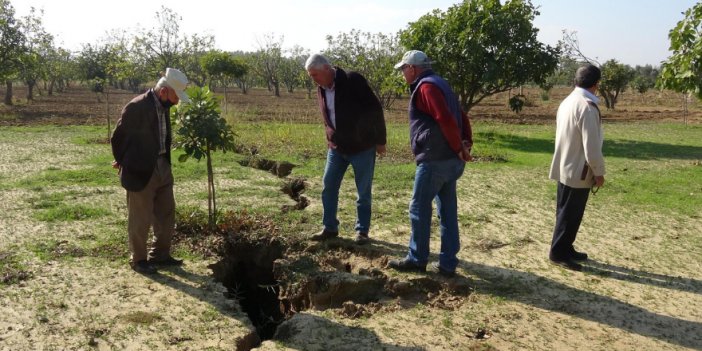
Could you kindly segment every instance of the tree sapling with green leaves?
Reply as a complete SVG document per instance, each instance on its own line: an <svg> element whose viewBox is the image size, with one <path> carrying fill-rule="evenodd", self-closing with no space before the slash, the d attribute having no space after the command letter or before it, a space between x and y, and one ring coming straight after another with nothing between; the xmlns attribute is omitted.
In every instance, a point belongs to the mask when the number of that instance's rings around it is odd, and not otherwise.
<svg viewBox="0 0 702 351"><path fill-rule="evenodd" d="M212 153L218 150L223 152L234 151L235 146L234 139L235 134L224 118L222 118L218 100L208 87L192 87L186 90L191 101L187 104L180 104L174 109L171 117L174 124L177 137L174 143L175 147L182 148L185 153L178 157L179 162L185 162L190 156L198 160L206 158L208 180L208 219L210 228L215 227L217 214L214 179L212 164Z"/></svg>

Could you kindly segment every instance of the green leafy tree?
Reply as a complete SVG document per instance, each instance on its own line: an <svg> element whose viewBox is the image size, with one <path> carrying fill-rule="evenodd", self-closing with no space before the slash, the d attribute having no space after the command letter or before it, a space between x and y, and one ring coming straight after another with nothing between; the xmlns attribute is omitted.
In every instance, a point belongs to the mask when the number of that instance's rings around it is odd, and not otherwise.
<svg viewBox="0 0 702 351"><path fill-rule="evenodd" d="M640 94L645 94L647 91L655 86L655 80L647 76L639 75L635 75L635 77L631 80L630 84L632 89L636 91Z"/></svg>
<svg viewBox="0 0 702 351"><path fill-rule="evenodd" d="M240 88L242 94L247 94L249 89L255 85L259 80L257 73L253 69L257 63L256 58L256 54L248 52L237 52L233 53L234 57L240 60L244 63L247 69L246 73L242 76L234 79L235 84Z"/></svg>
<svg viewBox="0 0 702 351"><path fill-rule="evenodd" d="M606 107L609 109L614 109L618 99L619 95L625 91L634 76L634 71L630 66L618 63L616 60L612 59L607 61L600 67L602 75L598 90L605 100Z"/></svg>
<svg viewBox="0 0 702 351"><path fill-rule="evenodd" d="M261 42L259 42L259 50L254 53L251 57L254 63L250 66L252 70L260 79L264 81L270 91L273 91L276 97L280 97L280 86L281 82L280 75L284 59L282 55L283 51L282 47L283 41L283 37L275 38L273 34L266 34Z"/></svg>
<svg viewBox="0 0 702 351"><path fill-rule="evenodd" d="M380 100L382 106L386 109L390 108L399 94L406 91L406 85L399 74L393 74L395 65L400 59L403 53L396 36L379 33L362 32L354 29L347 33L339 33L336 37L326 36L328 47L324 52L333 64L339 66L345 70L353 70L362 74L367 80L371 88Z"/></svg>
<svg viewBox="0 0 702 351"><path fill-rule="evenodd" d="M301 64L301 59L309 57L309 51L300 46L297 45L287 51L287 56L283 58L283 61L281 65L281 74L280 72L281 81L285 87L288 93L293 93L295 88L300 86L304 86L304 81L307 74L304 68L304 60Z"/></svg>
<svg viewBox="0 0 702 351"><path fill-rule="evenodd" d="M60 92L64 90L70 80L76 77L76 62L69 51L63 48L53 48L47 58L47 68L48 90L47 95L52 96L54 89Z"/></svg>
<svg viewBox="0 0 702 351"><path fill-rule="evenodd" d="M224 97L225 115L227 112L227 87L234 79L241 78L247 71L247 66L240 60L236 58L231 54L226 52L218 51L213 50L201 57L200 63L209 78L211 82L218 82L223 86L224 92Z"/></svg>
<svg viewBox="0 0 702 351"><path fill-rule="evenodd" d="M409 24L407 29L400 33L400 42L405 48L423 50L435 63L433 68L447 79L459 96L462 107L467 111L486 97L532 82L539 84L558 66L559 49L545 45L537 40L538 29L533 26L533 20L539 13L529 0L511 0L501 4L499 0L466 0L443 12L437 9Z"/></svg>
<svg viewBox="0 0 702 351"><path fill-rule="evenodd" d="M702 99L702 2L699 2L691 8L686 10L684 19L678 22L676 26L669 31L670 47L672 54L662 65L660 76L657 83L660 87L683 93L694 93L698 99Z"/></svg>
<svg viewBox="0 0 702 351"><path fill-rule="evenodd" d="M33 100L34 96L33 92L39 80L45 80L48 74L47 69L47 62L50 54L53 48L53 36L44 30L42 19L43 11L38 11L32 7L29 14L21 18L20 26L25 38L25 42L24 49L20 57L21 64L19 68L19 77L25 84L27 88L27 93L26 97L28 101Z"/></svg>
<svg viewBox="0 0 702 351"><path fill-rule="evenodd" d="M12 80L16 75L21 64L20 57L24 49L25 38L20 28L20 24L15 17L15 11L9 0L0 0L0 82L5 81L6 87L4 102L5 105L12 105Z"/></svg>
<svg viewBox="0 0 702 351"><path fill-rule="evenodd" d="M173 146L182 148L185 153L178 157L179 162L186 162L191 156L198 161L205 157L208 177L208 211L210 228L215 226L217 213L214 178L212 163L212 153L218 150L225 152L235 150L234 133L231 127L221 115L218 100L208 88L192 87L186 90L192 102L185 104L179 104L172 114L172 119L176 126L176 138Z"/></svg>

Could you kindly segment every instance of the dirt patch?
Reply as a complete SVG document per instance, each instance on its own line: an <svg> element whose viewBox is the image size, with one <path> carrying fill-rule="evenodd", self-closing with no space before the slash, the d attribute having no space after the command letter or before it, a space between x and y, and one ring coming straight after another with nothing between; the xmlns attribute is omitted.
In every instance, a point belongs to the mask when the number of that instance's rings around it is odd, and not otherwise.
<svg viewBox="0 0 702 351"><path fill-rule="evenodd" d="M28 279L32 278L32 273L21 264L13 254L6 252L0 252L0 284L15 284Z"/></svg>
<svg viewBox="0 0 702 351"><path fill-rule="evenodd" d="M295 165L289 162L285 161L276 161L263 158L255 156L251 156L239 161L239 164L246 167L250 167L262 170L268 171L273 174L281 178L290 175Z"/></svg>
<svg viewBox="0 0 702 351"><path fill-rule="evenodd" d="M211 266L215 279L228 288L230 297L237 298L256 328L261 341L274 338L278 325L296 314L309 309L319 310L332 309L340 316L353 319L370 316L381 311L388 311L415 306L419 303L425 303L432 308L454 310L460 307L473 290L466 278L446 279L429 275L405 277L389 277L385 269L388 259L388 252L381 248L361 247L347 243L341 239L323 243L312 243L281 235L273 227L264 232L231 231L225 235L219 251L221 259Z"/></svg>
<svg viewBox="0 0 702 351"><path fill-rule="evenodd" d="M306 208L309 204L309 199L301 194L305 191L306 187L305 178L293 178L291 179L287 179L281 187L281 191L286 194L292 199L296 202L295 205L285 205L281 208L283 212L287 212L293 210L302 210Z"/></svg>

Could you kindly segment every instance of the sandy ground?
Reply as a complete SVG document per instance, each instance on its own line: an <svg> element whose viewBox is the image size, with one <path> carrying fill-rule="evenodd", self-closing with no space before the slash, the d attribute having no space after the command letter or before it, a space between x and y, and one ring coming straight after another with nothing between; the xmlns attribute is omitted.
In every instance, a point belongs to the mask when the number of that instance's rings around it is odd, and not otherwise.
<svg viewBox="0 0 702 351"><path fill-rule="evenodd" d="M421 304L410 305L395 301L384 301L386 308L362 318L347 318L337 309L303 311L279 327L278 339L264 342L259 350L698 350L702 349L702 216L683 216L652 210L628 209L609 200L606 188L591 199L577 245L592 256L584 272L570 272L549 264L546 258L552 228L554 205L550 186L541 170L515 170L506 176L492 170L473 171L470 167L459 183L462 243L458 279L467 281L474 289L457 307L447 309ZM156 278L143 277L130 270L125 259L112 260L88 256L42 260L31 252L32 245L52 240L72 242L93 236L120 235L125 225L122 189L115 187L90 187L72 201L98 204L111 212L108 216L82 221L53 223L36 220L27 199L38 195L36 190L3 188L0 194L0 257L7 260L11 256L21 257L32 277L16 284L0 285L0 350L220 350L245 349L252 337L252 326L236 300L224 298L224 288L212 279L208 260L192 259L181 269L166 270ZM59 164L31 159L31 148L44 144L50 154L62 154L61 149L72 148L82 157L91 157L67 140L55 140L40 132L36 142L2 144L3 149L12 147L11 155L26 155L20 158L1 156L0 180L18 179L53 166L71 170L81 165L73 159L61 159ZM387 227L380 218L374 218L373 245L382 245L400 256L406 248L408 226ZM408 193L378 201L377 207L406 212ZM340 217L346 224L352 217L352 197L342 198ZM270 190L277 186L272 175L262 172L257 187ZM178 184L178 196L195 196L194 184ZM311 190L310 218L319 216L320 206ZM222 180L223 189L242 186L239 180ZM395 274L377 266L397 279L413 279L415 274ZM439 251L439 238L433 234L432 253ZM351 194L352 182L345 182L342 192ZM310 188L319 189L319 179L310 179ZM237 203L253 204L253 195ZM525 187L523 179L539 179ZM80 191L80 187L52 191ZM180 202L194 202L191 197Z"/></svg>

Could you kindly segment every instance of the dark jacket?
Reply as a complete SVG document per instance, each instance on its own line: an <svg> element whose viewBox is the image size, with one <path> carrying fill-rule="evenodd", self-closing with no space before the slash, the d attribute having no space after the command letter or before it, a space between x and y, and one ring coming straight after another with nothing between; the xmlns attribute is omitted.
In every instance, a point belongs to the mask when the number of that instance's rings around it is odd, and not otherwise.
<svg viewBox="0 0 702 351"><path fill-rule="evenodd" d="M335 101L336 129L333 128L330 122L326 105L324 88L318 87L318 100L326 130L326 137L330 145L335 144L339 152L345 154L354 154L368 149L374 145L386 145L386 130L382 106L366 80L362 75L356 72L347 72L335 66L336 70L335 81Z"/></svg>
<svg viewBox="0 0 702 351"><path fill-rule="evenodd" d="M445 160L458 157L457 153L450 146L442 131L440 126L432 116L418 109L415 102L417 93L421 84L432 84L438 87L442 92L447 105L448 109L455 120L459 133L463 128L462 111L457 98L447 82L429 69L422 74L410 86L411 95L409 109L410 135L410 140L412 149L416 162Z"/></svg>
<svg viewBox="0 0 702 351"><path fill-rule="evenodd" d="M136 97L124 106L111 138L113 156L120 166L120 178L122 186L128 191L141 191L146 187L151 177L157 161L159 150L159 129L158 118L155 103L157 98L152 89ZM166 158L170 164L171 130L168 109L166 109L166 127L167 131L166 142Z"/></svg>

